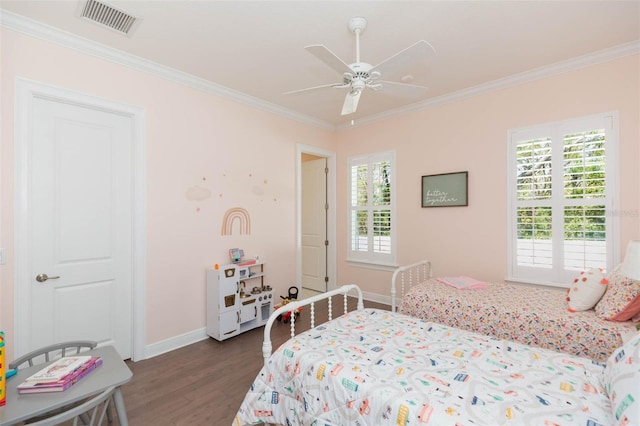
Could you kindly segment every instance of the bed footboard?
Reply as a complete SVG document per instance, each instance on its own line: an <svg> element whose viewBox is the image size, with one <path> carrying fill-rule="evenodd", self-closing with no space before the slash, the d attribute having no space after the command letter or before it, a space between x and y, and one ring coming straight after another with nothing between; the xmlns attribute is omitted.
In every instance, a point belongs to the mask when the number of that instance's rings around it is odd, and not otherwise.
<svg viewBox="0 0 640 426"><path fill-rule="evenodd" d="M433 274L430 261L426 260L422 260L422 261L412 264L400 267L394 271L392 278L391 291L391 308L392 312L397 312L396 295L397 291L400 290L399 300L402 300L406 291L413 286L421 283L432 277Z"/></svg>
<svg viewBox="0 0 640 426"><path fill-rule="evenodd" d="M291 337L295 336L295 316L294 312L301 307L311 305L310 310L311 329L315 327L314 308L316 302L327 299L328 307L328 320L332 320L332 297L336 295L343 295L343 303L344 313L348 313L347 296L350 291L354 290L357 295L357 310L364 309L362 292L358 286L353 284L349 284L316 296L290 302L274 311L270 316L265 326L262 350L265 364L272 353L271 330L273 324L279 316L287 313L291 313L290 317Z"/></svg>

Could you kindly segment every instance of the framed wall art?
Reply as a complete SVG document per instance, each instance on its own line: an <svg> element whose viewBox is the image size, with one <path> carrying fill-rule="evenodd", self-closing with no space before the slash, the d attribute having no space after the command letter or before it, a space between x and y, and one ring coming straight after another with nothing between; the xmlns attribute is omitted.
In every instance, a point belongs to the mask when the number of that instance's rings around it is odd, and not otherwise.
<svg viewBox="0 0 640 426"><path fill-rule="evenodd" d="M422 198L421 203L422 207L439 207L462 206L468 206L468 171L460 172L422 176Z"/></svg>

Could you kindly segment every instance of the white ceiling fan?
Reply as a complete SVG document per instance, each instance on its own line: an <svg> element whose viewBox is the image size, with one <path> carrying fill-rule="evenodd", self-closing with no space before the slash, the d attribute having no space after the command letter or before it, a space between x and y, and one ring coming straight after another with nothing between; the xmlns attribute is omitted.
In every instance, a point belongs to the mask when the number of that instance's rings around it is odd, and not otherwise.
<svg viewBox="0 0 640 426"><path fill-rule="evenodd" d="M428 87L413 84L383 80L385 76L391 75L402 68L427 57L435 51L431 45L423 39L419 41L374 66L368 63L360 61L360 36L367 26L367 19L360 17L355 17L350 19L348 26L350 31L356 35L356 61L349 65L322 44L306 46L306 50L342 75L342 82L322 85L288 92L284 94L291 94L326 88L350 89L345 98L341 114L346 115L356 112L361 93L366 87L376 91L384 90L386 92L405 97L420 97ZM408 81L413 81L413 75L406 75L402 79Z"/></svg>

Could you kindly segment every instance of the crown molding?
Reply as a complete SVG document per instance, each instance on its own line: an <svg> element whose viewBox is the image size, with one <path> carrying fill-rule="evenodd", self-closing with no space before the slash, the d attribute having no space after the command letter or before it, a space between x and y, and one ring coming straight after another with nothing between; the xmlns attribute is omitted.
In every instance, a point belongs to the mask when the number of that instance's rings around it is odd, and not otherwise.
<svg viewBox="0 0 640 426"><path fill-rule="evenodd" d="M426 109L432 107L458 101L502 89L546 78L567 72L594 65L607 62L628 56L640 54L640 40L581 56L500 79L436 97L406 106L356 120L355 125L345 124L336 126L337 131L349 129L356 127Z"/></svg>
<svg viewBox="0 0 640 426"><path fill-rule="evenodd" d="M168 80L174 81L192 88L217 95L307 124L335 131L335 126L326 122L304 115L212 82L139 57L55 28L17 14L4 10L0 10L0 26L40 39L58 44L71 49L136 70L159 76Z"/></svg>
<svg viewBox="0 0 640 426"><path fill-rule="evenodd" d="M346 130L433 107L465 99L498 90L518 85L620 58L640 53L640 40L556 63L440 96L399 108L355 120L355 124L344 124L335 126L330 123L307 116L192 75L89 40L7 11L3 9L0 13L0 25L18 32L58 44L83 53L106 60L140 71L150 73L195 89L207 92L292 119L306 124L334 131Z"/></svg>

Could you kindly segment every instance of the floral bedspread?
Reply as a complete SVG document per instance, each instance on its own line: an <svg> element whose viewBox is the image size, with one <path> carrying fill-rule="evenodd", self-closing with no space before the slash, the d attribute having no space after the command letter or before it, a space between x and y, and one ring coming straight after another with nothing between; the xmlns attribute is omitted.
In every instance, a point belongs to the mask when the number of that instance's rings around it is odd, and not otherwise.
<svg viewBox="0 0 640 426"><path fill-rule="evenodd" d="M583 358L496 339L399 314L372 308L349 313L289 340L274 353L255 379L234 420L234 425L274 424L281 425L356 425L360 426L442 424L475 425L535 424L564 425L607 425L613 423L609 400L601 384L603 364Z"/></svg>
<svg viewBox="0 0 640 426"><path fill-rule="evenodd" d="M424 283L413 287L405 294L399 311L408 315L435 322L500 338L586 357L604 362L613 351L622 345L624 339L635 334L634 324L630 322L620 323L604 320L597 317L594 310L571 313L567 311L566 294L563 290L548 289L501 283L487 283L487 288L480 290L459 290L440 282L436 279L430 279Z"/></svg>

